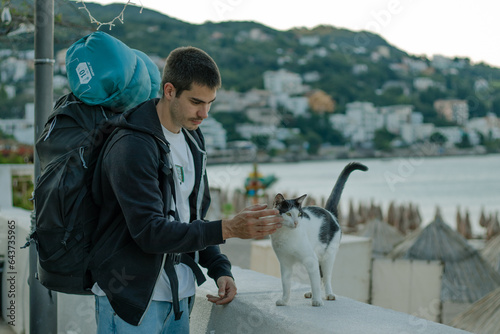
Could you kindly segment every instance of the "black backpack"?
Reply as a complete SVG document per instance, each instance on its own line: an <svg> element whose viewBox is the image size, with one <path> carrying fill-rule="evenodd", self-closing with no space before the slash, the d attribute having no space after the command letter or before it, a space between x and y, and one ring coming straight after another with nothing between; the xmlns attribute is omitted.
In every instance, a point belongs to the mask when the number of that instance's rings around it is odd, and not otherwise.
<svg viewBox="0 0 500 334"><path fill-rule="evenodd" d="M34 200L36 226L29 239L36 245L38 256L37 278L47 289L72 294L91 294L92 282L87 266L91 256L91 246L93 242L93 232L97 225L99 207L92 197L92 185L94 172L101 150L115 128L113 121L119 115L101 106L91 106L83 103L71 93L59 98L53 112L49 117L43 132L36 142L36 151L40 161L41 173L35 185Z"/></svg>

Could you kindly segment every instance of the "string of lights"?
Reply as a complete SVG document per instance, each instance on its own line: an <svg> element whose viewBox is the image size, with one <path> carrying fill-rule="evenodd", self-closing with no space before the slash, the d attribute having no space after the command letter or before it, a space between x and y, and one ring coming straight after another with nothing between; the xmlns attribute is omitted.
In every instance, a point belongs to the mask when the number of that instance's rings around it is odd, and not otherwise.
<svg viewBox="0 0 500 334"><path fill-rule="evenodd" d="M114 21L119 20L123 25L124 21L124 14L126 9L128 5L136 5L136 4L129 0L125 3L123 8L122 10L115 18L108 22L101 22L95 18L87 7L85 3L85 0L78 0L78 1L82 6L78 8L86 11L89 16L91 24L96 24L97 26L97 30L98 30L103 26L109 26L109 30L111 30L115 25ZM142 2L139 1L141 6L140 13L142 13L143 7Z"/></svg>

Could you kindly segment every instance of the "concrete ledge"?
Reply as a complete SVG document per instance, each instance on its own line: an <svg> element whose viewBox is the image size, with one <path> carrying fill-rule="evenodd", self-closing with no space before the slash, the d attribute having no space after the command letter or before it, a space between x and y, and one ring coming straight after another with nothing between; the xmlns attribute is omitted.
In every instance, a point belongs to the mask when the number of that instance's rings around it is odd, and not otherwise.
<svg viewBox="0 0 500 334"><path fill-rule="evenodd" d="M206 294L217 294L217 288L211 279L197 289L196 301L191 318L191 334L206 333L273 333L380 333L387 334L420 333L432 334L463 333L467 332L410 315L374 306L343 297L337 296L337 301L325 301L324 307L312 307L310 300L304 298L303 294L309 290L308 285L296 283L293 286L292 296L288 306L277 307L274 302L281 297L281 279L236 267L232 269L238 288L238 294L234 301L228 305L222 306L215 306L206 300Z"/></svg>

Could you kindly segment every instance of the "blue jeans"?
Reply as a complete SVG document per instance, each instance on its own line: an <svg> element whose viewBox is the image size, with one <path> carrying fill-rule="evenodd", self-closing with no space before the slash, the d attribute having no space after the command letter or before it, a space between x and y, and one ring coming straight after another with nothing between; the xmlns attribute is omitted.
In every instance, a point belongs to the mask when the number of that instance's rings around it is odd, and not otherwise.
<svg viewBox="0 0 500 334"><path fill-rule="evenodd" d="M97 334L172 334L176 333L181 334L189 334L189 315L194 302L194 296L190 298L185 298L179 301L180 311L183 311L181 319L175 321L174 318L172 303L164 301L152 301L144 316L139 326L134 326L121 319L113 310L106 296L96 296L96 312Z"/></svg>

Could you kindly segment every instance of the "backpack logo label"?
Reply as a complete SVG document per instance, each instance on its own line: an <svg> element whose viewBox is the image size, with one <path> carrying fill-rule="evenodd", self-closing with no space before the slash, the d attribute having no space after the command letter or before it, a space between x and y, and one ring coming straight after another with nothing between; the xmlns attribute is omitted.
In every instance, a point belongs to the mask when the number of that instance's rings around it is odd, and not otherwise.
<svg viewBox="0 0 500 334"><path fill-rule="evenodd" d="M92 71L89 67L86 62L82 62L81 64L80 62L76 68L76 71L79 78L80 84L86 84L92 79L93 75Z"/></svg>

